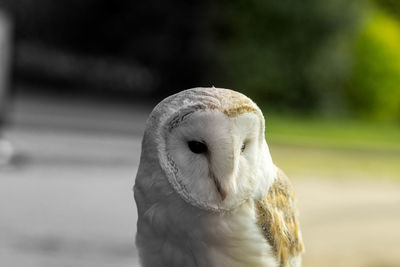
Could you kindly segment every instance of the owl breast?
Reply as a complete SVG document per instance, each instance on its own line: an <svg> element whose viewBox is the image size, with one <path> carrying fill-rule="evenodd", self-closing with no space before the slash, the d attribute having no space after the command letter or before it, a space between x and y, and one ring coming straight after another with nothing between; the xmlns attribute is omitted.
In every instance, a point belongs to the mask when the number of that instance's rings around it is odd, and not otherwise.
<svg viewBox="0 0 400 267"><path fill-rule="evenodd" d="M260 228L256 225L257 219L253 201L250 200L240 207L234 212L221 215L217 215L209 219L209 226L204 229L209 239L207 242L209 246L208 255L212 267L246 267L250 266L255 267L275 267L279 266L273 254L271 247L261 233Z"/></svg>
<svg viewBox="0 0 400 267"><path fill-rule="evenodd" d="M148 207L138 219L138 232L136 240L143 267L175 266L194 267L277 267L278 265L273 255L272 249L264 237L257 224L257 217L254 202L250 200L231 213L207 213L198 209L190 207L176 195L172 194L166 200ZM136 190L134 195L139 198L143 196L140 190ZM178 216L176 211L182 211Z"/></svg>

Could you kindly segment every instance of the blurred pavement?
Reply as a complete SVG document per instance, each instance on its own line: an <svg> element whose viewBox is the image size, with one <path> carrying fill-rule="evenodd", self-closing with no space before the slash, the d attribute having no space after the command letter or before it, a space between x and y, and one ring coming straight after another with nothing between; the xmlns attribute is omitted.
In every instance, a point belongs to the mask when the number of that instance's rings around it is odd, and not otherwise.
<svg viewBox="0 0 400 267"><path fill-rule="evenodd" d="M14 267L73 266L95 267L110 266L138 266L134 240L136 213L132 190L140 153L140 142L146 118L152 107L139 105L128 107L105 103L93 103L68 99L63 101L59 98L26 96L17 99L11 115L13 123L6 131L6 136L16 146L17 154L14 166L0 168L0 266ZM292 177L298 197L301 214L301 220L307 252L304 259L304 266L379 266L392 267L400 265L400 184L394 181L330 180Z"/></svg>
<svg viewBox="0 0 400 267"><path fill-rule="evenodd" d="M85 102L77 102L71 99L65 102L56 99L23 97L18 99L10 115L14 123L7 129L5 135L15 146L17 153L14 166L0 168L0 266L128 266L132 267L137 266L137 255L134 245L135 224L137 215L132 192L132 188L140 154L140 140L148 110L140 107L124 108L117 108L111 104L92 104Z"/></svg>

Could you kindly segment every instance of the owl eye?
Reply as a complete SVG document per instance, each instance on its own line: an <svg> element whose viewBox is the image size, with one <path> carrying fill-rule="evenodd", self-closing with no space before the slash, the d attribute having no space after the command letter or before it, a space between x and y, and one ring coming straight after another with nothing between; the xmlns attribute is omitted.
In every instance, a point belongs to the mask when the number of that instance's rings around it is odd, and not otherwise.
<svg viewBox="0 0 400 267"><path fill-rule="evenodd" d="M193 141L189 141L188 144L189 149L194 153L197 154L205 153L208 150L206 144L202 143L203 142Z"/></svg>

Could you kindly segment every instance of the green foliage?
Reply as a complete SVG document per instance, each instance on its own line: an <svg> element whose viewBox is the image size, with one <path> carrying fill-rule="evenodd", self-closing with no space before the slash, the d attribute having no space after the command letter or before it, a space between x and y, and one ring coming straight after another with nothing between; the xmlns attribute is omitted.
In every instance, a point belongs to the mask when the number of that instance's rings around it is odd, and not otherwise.
<svg viewBox="0 0 400 267"><path fill-rule="evenodd" d="M366 117L383 120L400 120L400 26L399 22L389 16L382 13L374 13L366 23L355 45L355 63L351 79L345 91L349 105L351 110Z"/></svg>
<svg viewBox="0 0 400 267"><path fill-rule="evenodd" d="M349 59L349 52L346 47L347 39L352 33L359 19L359 0L324 0L285 1L267 0L222 1L223 13L219 16L221 23L219 50L220 54L220 68L225 70L225 79L219 82L225 86L244 91L258 102L297 109L310 110L319 106L328 106L340 101L340 88L348 73Z"/></svg>
<svg viewBox="0 0 400 267"><path fill-rule="evenodd" d="M322 118L318 115L312 116L297 116L268 113L269 108L264 111L266 119L266 133L267 141L277 144L311 147L332 148L336 148L352 150L364 150L392 152L396 153L400 156L400 128L391 123L385 122L380 122L356 119L349 119L336 117L334 118Z"/></svg>
<svg viewBox="0 0 400 267"><path fill-rule="evenodd" d="M391 123L381 122L373 122L364 120L331 118L331 119L322 118L317 115L312 117L298 116L282 116L282 114L268 114L268 107L264 112L266 116L266 136L275 164L285 169L286 173L292 177L331 177L335 179L348 178L390 179L400 181L400 142L400 127Z"/></svg>

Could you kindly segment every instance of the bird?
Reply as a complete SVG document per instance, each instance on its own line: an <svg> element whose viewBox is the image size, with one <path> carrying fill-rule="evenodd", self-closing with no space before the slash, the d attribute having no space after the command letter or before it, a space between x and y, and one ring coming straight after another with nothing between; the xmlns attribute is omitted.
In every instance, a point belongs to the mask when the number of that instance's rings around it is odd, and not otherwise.
<svg viewBox="0 0 400 267"><path fill-rule="evenodd" d="M143 138L139 165L133 188L138 215L135 241L141 265L145 267L173 266L196 267L296 267L301 266L304 249L293 187L284 173L273 162L265 136L265 120L260 108L249 98L243 94L229 89L210 87L199 87L185 90L164 99L154 108L147 120Z"/></svg>

